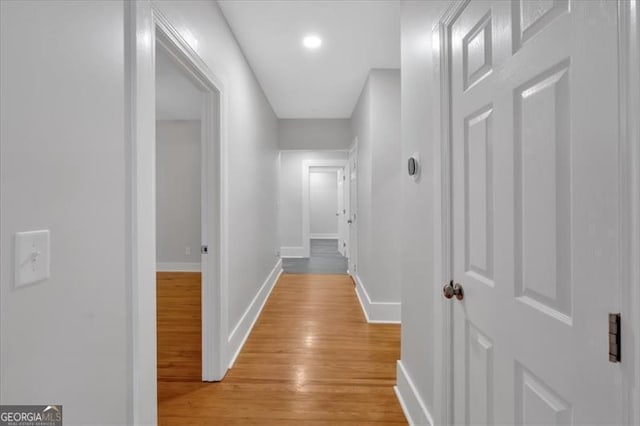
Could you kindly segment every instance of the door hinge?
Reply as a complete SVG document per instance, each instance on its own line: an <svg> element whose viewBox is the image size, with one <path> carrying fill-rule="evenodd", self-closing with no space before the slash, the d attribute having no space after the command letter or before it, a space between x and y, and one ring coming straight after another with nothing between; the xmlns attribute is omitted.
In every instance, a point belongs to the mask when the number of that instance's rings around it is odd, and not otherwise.
<svg viewBox="0 0 640 426"><path fill-rule="evenodd" d="M208 254L208 246L206 245L202 245L201 248L201 254Z"/></svg>
<svg viewBox="0 0 640 426"><path fill-rule="evenodd" d="M609 313L609 361L613 363L617 363L621 361L621 317L619 313Z"/></svg>

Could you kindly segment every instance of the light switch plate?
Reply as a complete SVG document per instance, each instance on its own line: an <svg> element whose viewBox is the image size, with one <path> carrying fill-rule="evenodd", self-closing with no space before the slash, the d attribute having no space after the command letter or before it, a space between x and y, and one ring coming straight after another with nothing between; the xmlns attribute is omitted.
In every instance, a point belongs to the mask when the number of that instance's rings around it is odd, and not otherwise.
<svg viewBox="0 0 640 426"><path fill-rule="evenodd" d="M16 233L15 240L15 286L18 287L28 284L48 279L50 276L50 234L48 230L33 231Z"/></svg>

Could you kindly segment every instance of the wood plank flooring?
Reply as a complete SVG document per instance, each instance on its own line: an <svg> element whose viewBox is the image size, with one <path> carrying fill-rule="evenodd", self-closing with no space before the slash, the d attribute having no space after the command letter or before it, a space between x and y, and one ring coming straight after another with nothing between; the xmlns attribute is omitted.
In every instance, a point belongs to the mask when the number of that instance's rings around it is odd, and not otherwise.
<svg viewBox="0 0 640 426"><path fill-rule="evenodd" d="M338 239L310 239L310 258L283 258L283 269L285 273L302 274L347 274L348 262L346 257L342 256L338 250Z"/></svg>
<svg viewBox="0 0 640 426"><path fill-rule="evenodd" d="M201 380L201 375L201 273L171 272L157 273L157 372L159 381L168 381Z"/></svg>
<svg viewBox="0 0 640 426"><path fill-rule="evenodd" d="M393 391L396 361L400 355L400 325L368 324L364 319L350 277L343 275L307 275L283 274L276 285L238 359L223 381L218 383L201 383L198 377L188 378L187 373L173 374L165 371L159 378L158 387L160 425L382 425L407 424ZM159 312L158 335L170 336L161 329L170 325L175 330L192 330L194 320L199 322L200 314L184 315L183 310L158 303L158 308L174 309L174 314ZM200 365L199 353L191 350L179 351L169 350L173 342L159 339L159 350L174 354L170 365L164 364L164 369L178 368L175 363L192 363ZM191 347L182 335L174 346ZM162 285L159 280L159 300Z"/></svg>

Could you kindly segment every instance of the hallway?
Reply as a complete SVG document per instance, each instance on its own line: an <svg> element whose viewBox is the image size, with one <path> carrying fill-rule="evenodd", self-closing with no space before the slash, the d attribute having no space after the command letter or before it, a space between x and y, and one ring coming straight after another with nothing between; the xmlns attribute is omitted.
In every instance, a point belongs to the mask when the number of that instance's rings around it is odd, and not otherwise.
<svg viewBox="0 0 640 426"><path fill-rule="evenodd" d="M222 383L201 383L197 377L190 379L175 379L158 382L159 425L205 424L316 425L363 424L378 425L407 424L394 392L396 361L400 356L400 326L389 324L367 324L359 306L351 278L345 275L307 275L283 274L276 285L242 351ZM190 319L183 316L181 327L190 329L189 321L198 321L195 316Z"/></svg>
<svg viewBox="0 0 640 426"><path fill-rule="evenodd" d="M327 239L311 239L310 246L310 258L283 258L283 269L285 273L296 274L347 274L347 258L340 254L337 245L339 240Z"/></svg>
<svg viewBox="0 0 640 426"><path fill-rule="evenodd" d="M0 0L0 425L36 414L66 425L400 425L640 425L640 51L640 0Z"/></svg>

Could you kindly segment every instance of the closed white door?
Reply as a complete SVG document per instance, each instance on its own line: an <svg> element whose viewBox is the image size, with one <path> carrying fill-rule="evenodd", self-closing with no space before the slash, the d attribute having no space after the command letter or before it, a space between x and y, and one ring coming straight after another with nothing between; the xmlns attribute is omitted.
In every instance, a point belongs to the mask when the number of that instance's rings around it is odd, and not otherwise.
<svg viewBox="0 0 640 426"><path fill-rule="evenodd" d="M338 250L340 254L345 255L345 251L344 249L345 245L346 221L345 216L344 193L345 173L344 169L340 169L337 173L338 191L338 209L336 213L338 221Z"/></svg>
<svg viewBox="0 0 640 426"><path fill-rule="evenodd" d="M350 274L355 276L357 272L357 251L358 247L357 240L358 225L357 202L357 174L358 170L357 159L357 147L354 147L349 153L349 166L348 164L349 174L348 178L349 184L349 213L347 221L349 228L348 261L348 269Z"/></svg>
<svg viewBox="0 0 640 426"><path fill-rule="evenodd" d="M453 280L463 286L464 300L445 301L454 305L453 331L454 417L455 424L600 425L621 423L621 365L609 362L608 313L619 310L618 128L617 113L617 24L616 1L469 1L450 26L451 86Z"/></svg>

